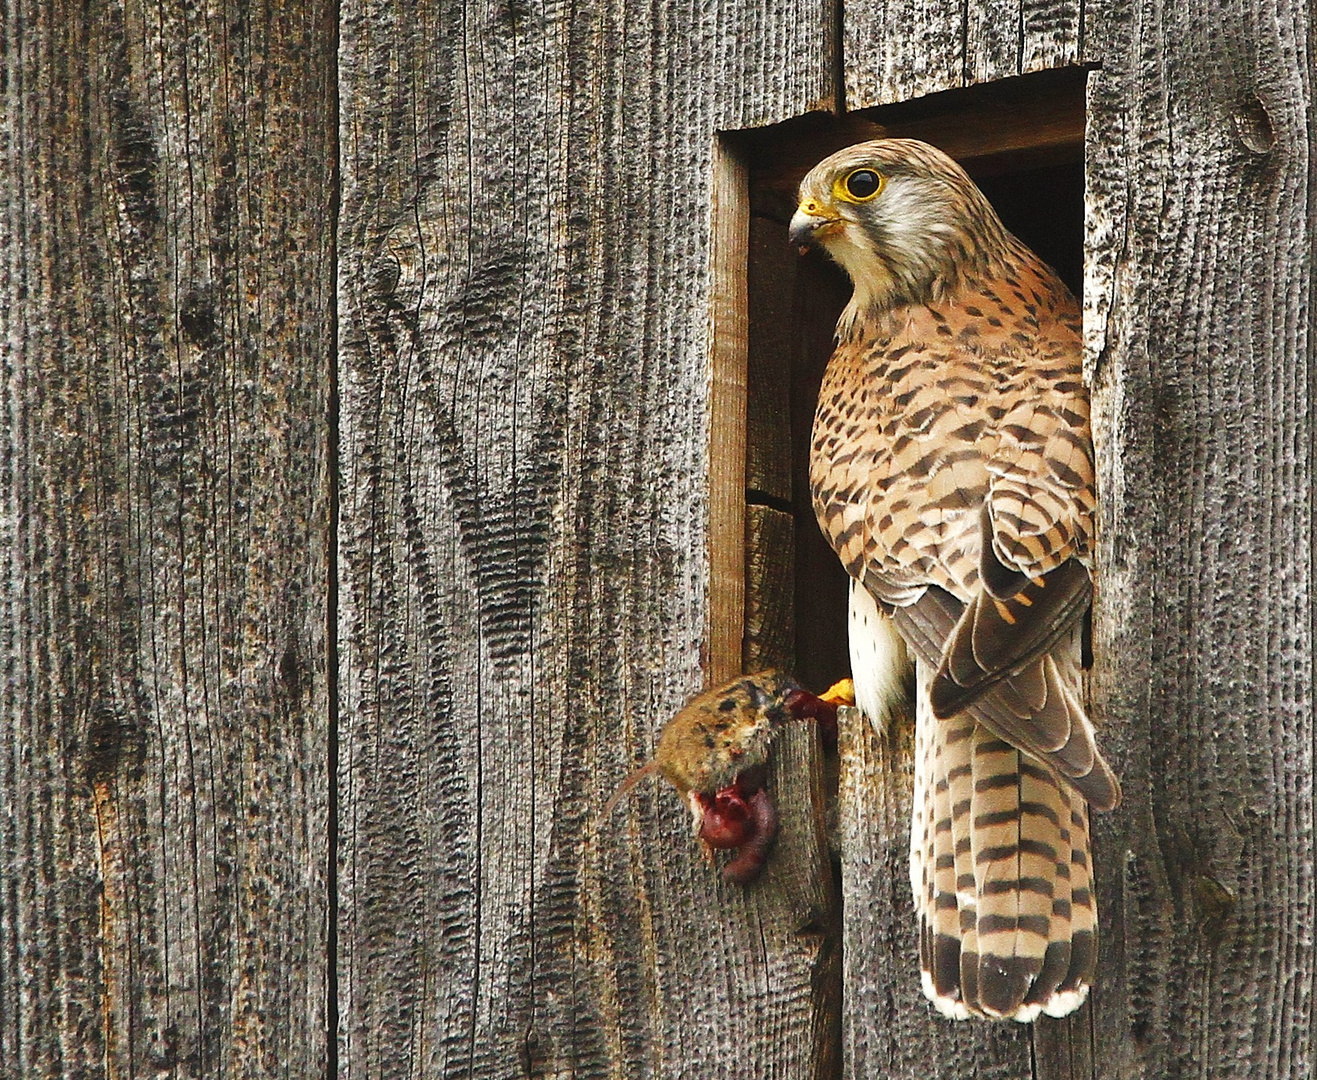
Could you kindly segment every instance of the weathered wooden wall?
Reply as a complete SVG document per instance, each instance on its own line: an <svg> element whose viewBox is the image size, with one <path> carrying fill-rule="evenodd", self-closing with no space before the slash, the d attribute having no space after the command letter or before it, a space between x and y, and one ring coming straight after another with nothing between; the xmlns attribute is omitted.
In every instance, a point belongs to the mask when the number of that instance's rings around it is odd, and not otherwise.
<svg viewBox="0 0 1317 1080"><path fill-rule="evenodd" d="M18 1L0 5L0 748L0 1076L311 1076L323 1070L326 1042L329 814L326 617L329 588L328 389L333 351L334 85L332 8L317 3L41 4Z"/></svg>
<svg viewBox="0 0 1317 1080"><path fill-rule="evenodd" d="M0 1075L829 1077L1294 1077L1313 1071L1313 660L1312 25L1298 0L1168 8L1151 0L778 3L390 4L41 4L0 0L0 694ZM908 759L901 740L852 723L842 744L843 938L823 831L822 766L814 739L794 730L774 764L785 829L766 880L748 890L724 886L700 860L671 793L645 786L607 823L601 805L685 695L734 661L735 568L708 535L747 523L753 574L785 522L780 462L752 440L745 483L772 498L723 514L744 479L710 429L744 407L736 381L710 384L710 351L743 347L726 276L740 248L772 243L764 217L727 216L744 174L719 135L839 105L859 109L1076 62L1102 66L1090 79L1086 311L1104 503L1093 698L1127 801L1096 824L1104 933L1100 989L1076 1019L1027 1027L942 1022L919 999L905 865ZM784 655L764 592L747 609L748 658ZM749 412L782 412L781 398L752 385Z"/></svg>
<svg viewBox="0 0 1317 1080"><path fill-rule="evenodd" d="M1111 757L1124 778L1125 805L1094 821L1103 942L1092 1005L1069 1020L1021 1029L953 1026L922 1012L910 982L888 976L913 953L905 885L906 757L900 742L852 725L843 740L842 792L845 865L847 1075L1075 1077L1299 1077L1313 1069L1313 449L1312 238L1317 232L1312 192L1312 28L1308 6L1295 3L1170 8L1125 0L1084 5L971 5L964 11L923 4L846 4L847 107L874 106L1069 60L1101 66L1090 78L1085 314L1101 475L1102 525L1092 698Z"/></svg>
<svg viewBox="0 0 1317 1080"><path fill-rule="evenodd" d="M1317 232L1313 152L1313 25L1310 4L1223 2L1211 12L1167 8L1152 22L1139 4L1115 3L1092 10L1087 40L1102 43L1103 70L1093 81L1088 151L1091 197L1085 319L1096 400L1104 519L1093 697L1101 709L1124 776L1126 805L1099 826L1098 856L1108 867L1101 894L1114 926L1101 958L1108 988L1096 1001L1094 1060L1114 1075L1156 1078L1189 1075L1293 1077L1313 1075L1314 905L1314 434L1313 239Z"/></svg>
<svg viewBox="0 0 1317 1080"><path fill-rule="evenodd" d="M682 809L669 792L644 787L607 823L599 815L610 790L651 750L658 726L701 683L707 600L712 198L721 167L716 132L780 120L832 102L830 16L820 4L396 5L352 0L342 6L343 211L340 231L341 419L341 1071L347 1076L805 1076L830 1038L821 1004L830 883L817 838L804 835L766 888L725 887L700 859Z"/></svg>
<svg viewBox="0 0 1317 1080"><path fill-rule="evenodd" d="M1087 43L1084 0L969 0L957 6L930 0L846 0L842 22L844 105L850 111L907 100L928 94L1090 60L1103 50ZM1106 28L1090 4L1089 17L1099 35Z"/></svg>

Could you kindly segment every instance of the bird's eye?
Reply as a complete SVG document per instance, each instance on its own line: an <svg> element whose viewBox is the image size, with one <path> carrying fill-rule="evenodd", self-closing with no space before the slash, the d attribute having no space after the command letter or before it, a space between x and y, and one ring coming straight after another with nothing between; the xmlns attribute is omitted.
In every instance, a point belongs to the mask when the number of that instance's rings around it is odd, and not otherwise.
<svg viewBox="0 0 1317 1080"><path fill-rule="evenodd" d="M848 174L842 182L842 187L846 196L855 201L865 201L877 195L883 186L883 178L873 170L865 168L856 170Z"/></svg>

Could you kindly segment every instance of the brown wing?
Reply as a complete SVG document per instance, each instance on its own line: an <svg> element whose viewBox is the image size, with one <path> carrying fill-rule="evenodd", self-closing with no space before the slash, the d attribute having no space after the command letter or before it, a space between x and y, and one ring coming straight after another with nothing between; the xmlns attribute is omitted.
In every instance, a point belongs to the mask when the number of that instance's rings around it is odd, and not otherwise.
<svg viewBox="0 0 1317 1080"><path fill-rule="evenodd" d="M1087 569L1072 559L1044 576L1029 580L1015 594L1001 599L982 587L976 589L946 641L931 690L934 714L944 719L966 707L1001 680L1023 672L1073 627L1090 605L1091 583Z"/></svg>
<svg viewBox="0 0 1317 1080"><path fill-rule="evenodd" d="M978 702L986 725L1021 748L1049 760L1065 775L1093 786L1093 805L1105 808L1119 798L1114 782L1093 745L1091 725L1065 685L1078 659L1078 645L1047 655L1064 639L1076 637L1078 625L1091 600L1091 580L1081 560L1091 548L1094 488L1087 401L1077 380L1062 367L1055 375L1044 366L1040 377L1053 380L1041 393L1020 401L1004 413L998 425L999 441L986 467L991 478L978 516L978 580L942 647L930 693L934 715L948 717Z"/></svg>
<svg viewBox="0 0 1317 1080"><path fill-rule="evenodd" d="M1114 775L1097 750L1094 730L1077 697L1080 624L1076 620L1052 639L1050 650L1007 677L1001 677L956 711L971 716L999 738L1051 765L1080 791L1097 810L1109 810L1119 803L1121 791ZM944 646L964 616L967 607L940 587L930 585L916 602L902 607L888 607L896 627L918 658L936 672L944 660Z"/></svg>

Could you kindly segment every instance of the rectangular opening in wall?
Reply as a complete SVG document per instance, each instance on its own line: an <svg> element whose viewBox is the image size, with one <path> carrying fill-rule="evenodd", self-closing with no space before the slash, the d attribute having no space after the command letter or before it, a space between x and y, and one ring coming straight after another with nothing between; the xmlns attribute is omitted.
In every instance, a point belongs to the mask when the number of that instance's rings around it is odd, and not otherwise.
<svg viewBox="0 0 1317 1080"><path fill-rule="evenodd" d="M715 224L715 286L744 316L726 306L714 322L714 460L720 452L744 453L743 500L731 510L717 511L711 563L735 588L711 586L710 674L782 666L794 671L805 685L819 689L848 674L845 573L815 524L808 487L809 440L818 387L832 349L834 325L851 292L845 275L819 252L800 256L786 238L800 180L823 157L854 142L883 137L916 137L940 147L968 170L1011 230L1053 267L1078 296L1083 265L1083 157L1086 70L1071 68L1029 75L842 116L815 114L769 128L725 134ZM716 485L711 497L737 499L731 484L740 482L740 468ZM721 550L738 536L744 536L742 551ZM728 424L744 426L734 434L724 430Z"/></svg>

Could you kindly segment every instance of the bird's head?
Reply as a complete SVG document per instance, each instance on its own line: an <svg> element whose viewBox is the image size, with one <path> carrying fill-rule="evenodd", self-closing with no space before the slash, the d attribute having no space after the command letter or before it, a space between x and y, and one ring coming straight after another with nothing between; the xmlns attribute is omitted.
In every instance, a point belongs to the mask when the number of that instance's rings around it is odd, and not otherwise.
<svg viewBox="0 0 1317 1080"><path fill-rule="evenodd" d="M934 300L970 273L991 271L1004 255L1010 239L994 210L963 169L940 150L914 139L882 139L858 144L834 153L814 167L801 182L799 206L790 223L790 240L799 246L818 245L850 275L855 291L847 313L852 318L901 304Z"/></svg>

